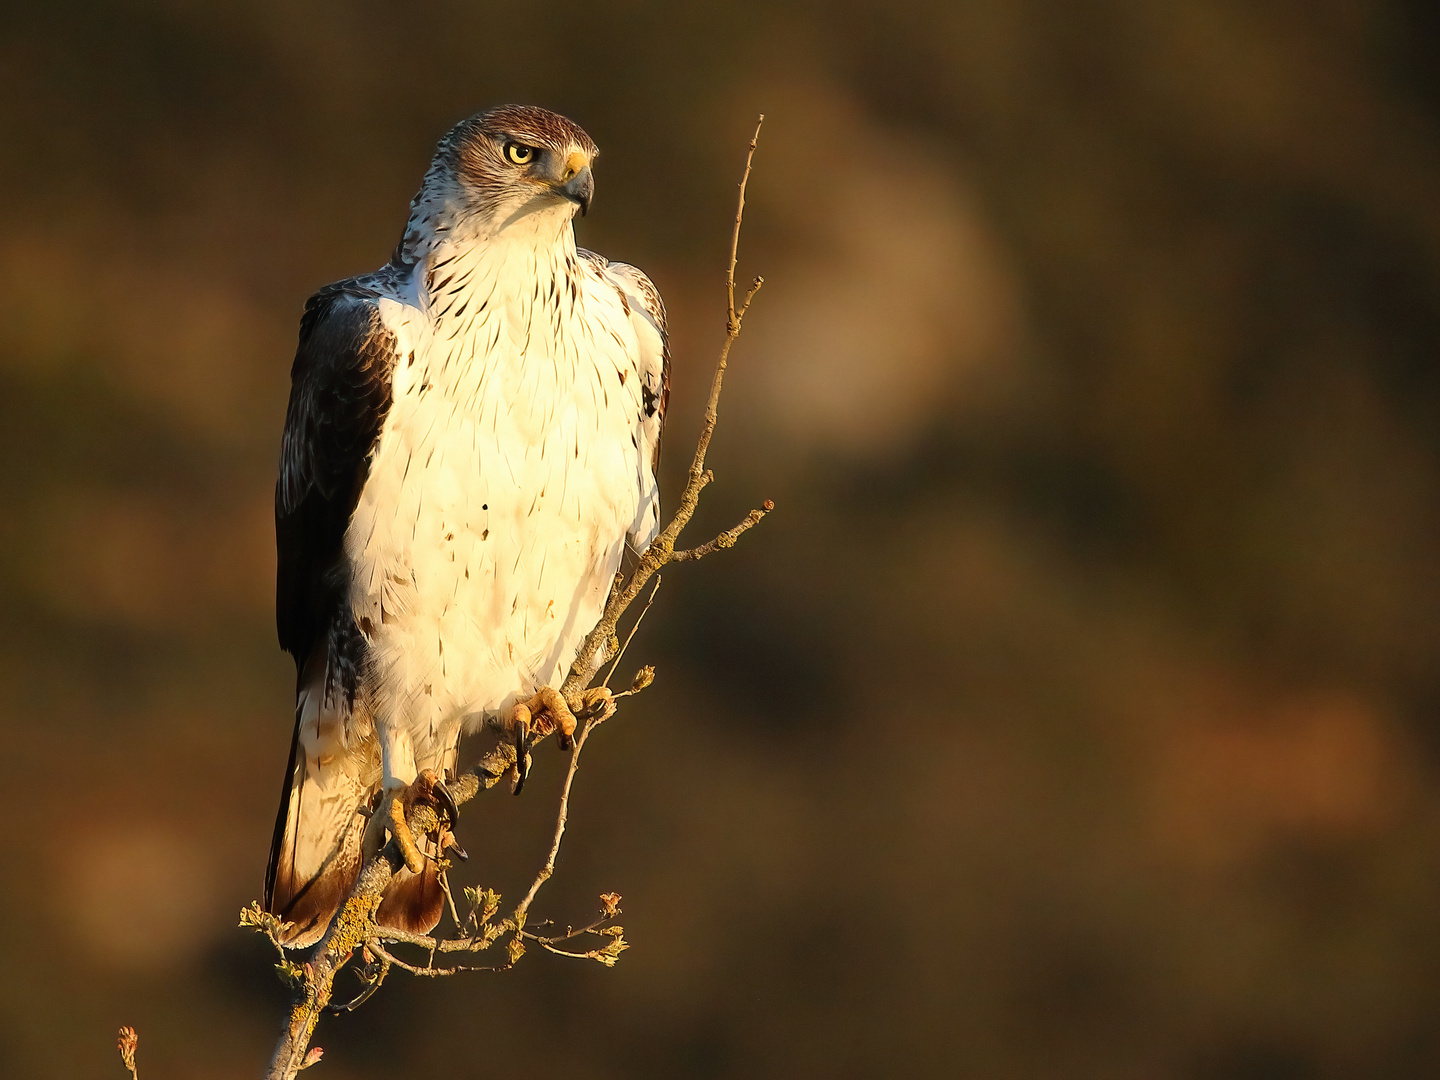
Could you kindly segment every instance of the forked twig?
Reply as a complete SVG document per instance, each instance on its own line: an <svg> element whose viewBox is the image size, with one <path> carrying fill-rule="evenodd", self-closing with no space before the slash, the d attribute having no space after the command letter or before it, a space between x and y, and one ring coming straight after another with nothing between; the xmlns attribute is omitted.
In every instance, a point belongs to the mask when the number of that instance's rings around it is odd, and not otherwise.
<svg viewBox="0 0 1440 1080"><path fill-rule="evenodd" d="M751 511L741 522L731 529L721 533L710 541L691 549L673 551L671 557L672 561L696 561L718 550L732 548L741 535L759 523L774 507L772 500L766 500L760 508Z"/></svg>
<svg viewBox="0 0 1440 1080"><path fill-rule="evenodd" d="M636 619L610 666L605 678L601 683L602 687L608 687L610 680L653 603L656 595L663 579L658 574L650 593L640 614ZM623 696L630 691L615 696Z"/></svg>

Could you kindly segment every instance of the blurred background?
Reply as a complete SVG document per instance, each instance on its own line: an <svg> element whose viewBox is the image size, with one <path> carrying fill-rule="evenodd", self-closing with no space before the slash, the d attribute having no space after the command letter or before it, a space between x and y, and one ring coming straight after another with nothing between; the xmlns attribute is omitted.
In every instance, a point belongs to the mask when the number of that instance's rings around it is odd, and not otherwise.
<svg viewBox="0 0 1440 1080"><path fill-rule="evenodd" d="M739 272L768 278L735 352L697 540L770 497L779 509L732 553L672 571L625 664L656 663L660 679L590 743L559 871L535 912L574 923L617 890L632 948L613 971L532 952L513 973L424 984L398 976L358 1014L323 1024L324 1076L1155 1078L1241 1080L1440 1076L1440 10L1422 0L890 0L884 3L258 3L4 3L0 15L0 705L11 821L0 833L0 1072L21 1077L120 1077L114 1030L137 1025L146 1080L258 1076L286 1003L265 941L235 928L237 910L258 894L290 734L293 667L274 642L271 495L298 316L310 291L386 259L435 142L458 118L505 100L546 104L580 121L604 149L581 243L647 269L670 304L675 359L664 490L677 492L723 327L723 271L735 185L756 112L766 111ZM517 898L542 858L564 757L550 746L521 799L494 790L466 809L464 879Z"/></svg>

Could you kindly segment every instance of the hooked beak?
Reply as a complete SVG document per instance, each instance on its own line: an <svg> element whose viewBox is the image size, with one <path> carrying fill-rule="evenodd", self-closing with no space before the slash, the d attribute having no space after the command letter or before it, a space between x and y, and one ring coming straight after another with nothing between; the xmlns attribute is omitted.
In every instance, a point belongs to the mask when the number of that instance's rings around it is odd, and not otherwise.
<svg viewBox="0 0 1440 1080"><path fill-rule="evenodd" d="M564 197L578 204L582 216L586 215L594 194L594 182L591 167L587 164L579 169L574 175L560 185L557 190Z"/></svg>
<svg viewBox="0 0 1440 1080"><path fill-rule="evenodd" d="M593 176L588 156L578 150L573 150L567 158L557 189L559 194L579 205L582 216L586 214L593 197L594 187Z"/></svg>

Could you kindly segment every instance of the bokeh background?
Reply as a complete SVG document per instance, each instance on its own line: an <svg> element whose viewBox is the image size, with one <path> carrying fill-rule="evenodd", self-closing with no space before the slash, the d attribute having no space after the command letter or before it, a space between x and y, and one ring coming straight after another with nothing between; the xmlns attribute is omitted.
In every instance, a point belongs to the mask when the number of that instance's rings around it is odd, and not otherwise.
<svg viewBox="0 0 1440 1080"><path fill-rule="evenodd" d="M7 820L0 834L0 1069L11 1077L119 1077L114 1029L136 1024L146 1079L258 1076L286 1001L264 941L235 929L236 911L258 894L290 728L291 665L273 643L271 492L298 313L311 290L384 261L436 139L460 117L504 100L544 103L581 121L604 149L582 243L647 268L670 303L676 360L665 486L674 498L723 326L722 276L735 183L755 113L766 111L740 270L768 278L736 350L698 538L769 496L780 508L733 553L670 573L630 658L659 665L659 681L591 743L560 868L538 913L581 920L603 890L622 892L629 951L615 970L531 953L514 972L435 984L397 978L361 1012L323 1027L324 1076L1149 1078L1259 1080L1440 1076L1440 10L1423 0L889 0L883 3L258 3L5 3L0 10L0 686ZM468 880L515 897L541 860L563 758L547 747L522 799L492 791L467 810Z"/></svg>

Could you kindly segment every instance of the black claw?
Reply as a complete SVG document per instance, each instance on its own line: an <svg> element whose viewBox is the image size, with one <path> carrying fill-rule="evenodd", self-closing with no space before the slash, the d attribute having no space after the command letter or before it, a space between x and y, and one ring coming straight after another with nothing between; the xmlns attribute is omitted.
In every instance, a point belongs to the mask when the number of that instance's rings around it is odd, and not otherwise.
<svg viewBox="0 0 1440 1080"><path fill-rule="evenodd" d="M517 755L516 766L517 780L511 795L519 796L528 777L531 765L531 759L526 747L523 742L516 747Z"/></svg>
<svg viewBox="0 0 1440 1080"><path fill-rule="evenodd" d="M459 815L458 807L444 782L437 780L432 788L432 793L446 813L449 819L451 829L458 823Z"/></svg>
<svg viewBox="0 0 1440 1080"><path fill-rule="evenodd" d="M530 770L531 759L523 743L517 747L517 759L516 766L518 778L512 794L518 796L522 790Z"/></svg>
<svg viewBox="0 0 1440 1080"><path fill-rule="evenodd" d="M523 788L529 769L527 754L530 729L529 724L522 721L516 725L515 742L517 781L511 795L518 796Z"/></svg>
<svg viewBox="0 0 1440 1080"><path fill-rule="evenodd" d="M452 835L449 840L449 849L461 862L468 861L469 857L466 851Z"/></svg>
<svg viewBox="0 0 1440 1080"><path fill-rule="evenodd" d="M573 737L562 730L557 734L557 740L559 747L562 751L568 751L572 749L574 744Z"/></svg>

